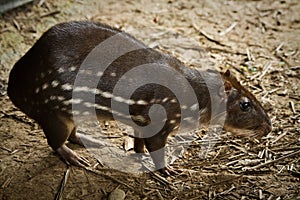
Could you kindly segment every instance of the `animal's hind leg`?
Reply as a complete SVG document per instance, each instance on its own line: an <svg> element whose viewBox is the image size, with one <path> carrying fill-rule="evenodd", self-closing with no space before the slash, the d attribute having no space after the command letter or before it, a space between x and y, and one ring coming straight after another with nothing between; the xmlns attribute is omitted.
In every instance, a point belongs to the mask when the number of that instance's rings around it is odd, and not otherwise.
<svg viewBox="0 0 300 200"><path fill-rule="evenodd" d="M74 128L74 123L70 120L64 118L52 113L48 113L41 116L45 116L44 119L40 119L39 122L47 138L48 143L54 151L56 151L68 164L72 164L81 166L84 165L88 166L89 165L87 160L82 157L79 156L73 151L65 145L65 143L71 134L71 133Z"/></svg>
<svg viewBox="0 0 300 200"><path fill-rule="evenodd" d="M145 143L144 138L141 138L140 134L135 129L134 132L134 151L137 153L145 153Z"/></svg>
<svg viewBox="0 0 300 200"><path fill-rule="evenodd" d="M82 133L80 133L77 131L77 127L74 127L68 139L71 143L74 143L82 146L96 148L98 147L109 146L99 140L92 138L92 137Z"/></svg>

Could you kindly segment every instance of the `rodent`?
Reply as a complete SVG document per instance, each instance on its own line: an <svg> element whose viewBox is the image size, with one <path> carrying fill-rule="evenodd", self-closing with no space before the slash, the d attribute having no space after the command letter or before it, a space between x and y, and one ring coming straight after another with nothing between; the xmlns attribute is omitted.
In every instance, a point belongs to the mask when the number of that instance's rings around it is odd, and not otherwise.
<svg viewBox="0 0 300 200"><path fill-rule="evenodd" d="M176 97L168 88L155 84L148 84L140 87L134 92L129 100L125 100L114 98L113 91L115 84L126 72L135 67L147 63L160 63L168 66L183 75L193 88L199 104L200 121L205 124L211 121L215 116L211 116L212 103L211 98L215 98L218 102L226 104L224 128L239 135L250 136L263 136L270 132L272 127L269 117L255 97L238 82L228 70L224 73L213 71L202 71L184 66L178 59L150 48L128 34L104 24L84 21L78 22L67 22L56 25L46 31L27 53L15 64L10 73L8 87L8 94L12 102L22 111L30 117L37 121L42 128L47 138L48 144L68 163L80 165L87 165L88 161L78 155L65 145L65 141L69 140L82 145L80 138L85 136L76 134L76 127L73 116L71 102L74 82L80 66L89 53L100 43L112 36L119 33L126 35L131 41L143 47L143 48L128 52L114 60L102 75L96 89L101 92L95 93L95 104L91 107L96 110L96 114L99 120L113 120L111 105L112 101L118 104L128 104L132 120L141 127L151 123L148 113L151 106L155 104L160 104L165 108L167 118L163 127L158 133L150 137L138 137L144 134L135 129L134 150L139 153L144 152L144 146L149 151L156 167L166 173L164 157L164 152L155 155L151 153L165 146L168 136L173 130L177 129L180 122L180 114L182 106L176 101ZM223 86L217 85L217 89L223 90L223 95L216 93L210 96L207 84L213 84L218 79L222 79ZM90 93L90 89L82 92ZM98 56L109 56L109 52L105 55Z"/></svg>

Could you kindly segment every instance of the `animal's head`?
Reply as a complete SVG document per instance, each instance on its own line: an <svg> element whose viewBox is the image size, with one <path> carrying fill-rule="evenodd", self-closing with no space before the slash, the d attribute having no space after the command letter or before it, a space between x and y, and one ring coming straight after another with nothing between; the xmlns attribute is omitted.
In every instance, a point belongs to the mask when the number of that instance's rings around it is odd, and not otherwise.
<svg viewBox="0 0 300 200"><path fill-rule="evenodd" d="M232 132L237 135L252 137L261 137L269 133L272 129L271 121L266 112L258 101L255 96L243 87L231 74L228 69L225 73L221 73L222 77L224 81L224 86L225 94L227 98L226 107L226 117L224 127L227 130Z"/></svg>

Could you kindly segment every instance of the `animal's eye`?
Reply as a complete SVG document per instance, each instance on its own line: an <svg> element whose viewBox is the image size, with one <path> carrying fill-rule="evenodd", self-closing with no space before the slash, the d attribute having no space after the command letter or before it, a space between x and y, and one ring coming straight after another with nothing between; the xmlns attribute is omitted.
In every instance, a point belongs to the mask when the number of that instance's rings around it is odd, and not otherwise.
<svg viewBox="0 0 300 200"><path fill-rule="evenodd" d="M251 107L251 103L248 101L242 101L241 103L240 101L240 106L241 110L245 112L249 111Z"/></svg>

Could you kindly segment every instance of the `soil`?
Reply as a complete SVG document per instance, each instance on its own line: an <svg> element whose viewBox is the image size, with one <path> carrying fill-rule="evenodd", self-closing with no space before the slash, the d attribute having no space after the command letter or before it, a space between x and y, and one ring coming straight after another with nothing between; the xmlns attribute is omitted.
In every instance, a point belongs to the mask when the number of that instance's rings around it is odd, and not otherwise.
<svg viewBox="0 0 300 200"><path fill-rule="evenodd" d="M108 0L103 1L91 0L87 1L79 0L64 1L60 0L39 0L2 14L0 21L0 139L0 199L107 199L108 195L117 188L124 191L127 199L300 199L300 42L300 0L282 0L278 1L260 0L190 1L128 0L124 1ZM190 67L204 68L213 68L223 71L229 68L247 88L252 91L268 112L273 124L273 131L260 140L253 138L241 138L223 131L213 149L205 156L201 156L201 146L205 138L205 130L195 131L196 140L192 141L188 149L171 166L177 171L176 175L164 176L158 173L128 174L103 166L83 148L72 144L67 144L74 150L92 163L92 168L68 166L57 156L47 144L46 138L37 123L30 119L11 103L6 93L9 73L14 64L34 43L46 30L57 23L72 20L91 20L108 24L126 31L150 46L175 56ZM109 134L118 136L123 143L127 138L113 121L102 125ZM119 148L124 148L121 141Z"/></svg>

